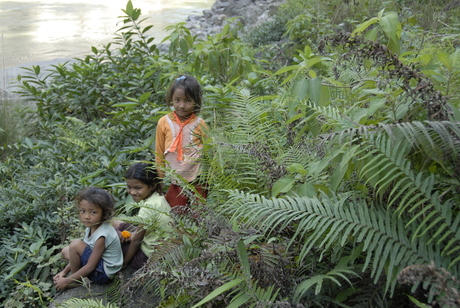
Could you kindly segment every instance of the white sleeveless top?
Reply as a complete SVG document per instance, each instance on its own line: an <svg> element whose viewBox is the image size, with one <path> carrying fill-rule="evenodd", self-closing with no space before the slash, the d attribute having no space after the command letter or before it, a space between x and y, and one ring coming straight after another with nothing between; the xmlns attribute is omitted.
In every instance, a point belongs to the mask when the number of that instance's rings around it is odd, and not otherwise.
<svg viewBox="0 0 460 308"><path fill-rule="evenodd" d="M93 250L96 241L101 237L105 237L105 247L104 251L102 255L104 270L108 278L113 279L116 273L122 268L123 262L123 257L122 250L119 238L117 233L114 227L108 222L103 222L97 229L90 237L89 234L91 228L87 227L85 233L84 242Z"/></svg>
<svg viewBox="0 0 460 308"><path fill-rule="evenodd" d="M166 160L171 168L188 182L195 180L200 170L200 158L202 154L202 149L201 145L198 145L193 142L194 137L193 132L203 120L199 117L196 117L196 120L185 125L183 129L182 145L183 151L183 161L177 161L177 152L170 152L170 148L167 149L164 154ZM172 145L180 130L180 126L168 117L166 117L171 129L173 136ZM177 185L178 180L173 178L172 183Z"/></svg>

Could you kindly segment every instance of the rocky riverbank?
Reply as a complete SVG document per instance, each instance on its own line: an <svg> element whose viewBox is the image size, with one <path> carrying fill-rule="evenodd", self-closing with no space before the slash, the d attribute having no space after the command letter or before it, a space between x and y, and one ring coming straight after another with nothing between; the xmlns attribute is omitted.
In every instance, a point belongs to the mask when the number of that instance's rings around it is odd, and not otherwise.
<svg viewBox="0 0 460 308"><path fill-rule="evenodd" d="M227 18L240 17L239 19L244 26L244 31L248 31L257 26L269 20L280 4L284 2L284 0L216 0L216 1L210 10L205 10L201 16L189 16L186 22L187 27L199 38L206 38L207 35L219 33L227 22Z"/></svg>
<svg viewBox="0 0 460 308"><path fill-rule="evenodd" d="M243 31L246 33L252 29L270 20L280 4L284 3L286 0L216 0L210 10L204 10L202 15L192 15L187 17L186 26L198 39L204 39L209 35L220 33L225 25L228 23L227 19L238 17L244 27ZM157 46L161 52L167 52L169 44L159 44Z"/></svg>

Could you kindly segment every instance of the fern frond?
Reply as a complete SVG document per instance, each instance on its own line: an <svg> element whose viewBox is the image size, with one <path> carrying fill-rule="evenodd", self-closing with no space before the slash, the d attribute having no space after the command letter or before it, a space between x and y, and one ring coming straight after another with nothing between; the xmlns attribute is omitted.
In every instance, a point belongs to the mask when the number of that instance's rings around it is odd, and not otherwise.
<svg viewBox="0 0 460 308"><path fill-rule="evenodd" d="M286 127L273 116L279 112L284 113L284 109L268 108L264 98L251 96L248 91L243 90L237 93L231 105L226 112L226 121L212 132L212 138L220 141L205 148L205 150L210 152L205 163L205 177L210 179L210 183L219 183L217 189L223 189L239 187L245 187L249 190L253 190L270 185L273 180L282 176L284 171L277 161L283 146L283 137L286 133ZM277 134L281 138L272 138L273 134ZM269 172L268 177L263 171Z"/></svg>
<svg viewBox="0 0 460 308"><path fill-rule="evenodd" d="M441 121L437 122L431 121L422 122L414 121L413 122L399 123L393 125L381 124L379 125L379 129L384 129L392 139L399 140L403 140L411 145L432 159L440 164L445 168L445 164L446 160L451 160L459 155L460 151L460 123L456 122Z"/></svg>
<svg viewBox="0 0 460 308"><path fill-rule="evenodd" d="M381 123L377 126L361 126L357 128L353 128L324 136L331 140L334 137L339 136L339 142L346 142L357 137L368 139L373 135L386 133L394 143L402 142L406 143L410 146L412 151L414 147L425 155L438 163L445 168L446 161L457 157L460 153L460 122L438 121L426 121L424 122L414 121L392 124L387 124Z"/></svg>
<svg viewBox="0 0 460 308"><path fill-rule="evenodd" d="M231 301L229 307L239 307L244 304L253 304L268 306L269 303L274 303L278 294L279 290L275 290L275 286L270 286L265 289L257 285L257 281L254 282L250 281L245 283L240 286L241 291L234 296Z"/></svg>
<svg viewBox="0 0 460 308"><path fill-rule="evenodd" d="M367 162L358 172L381 193L391 187L388 197L388 208L396 205L396 213L400 216L404 213L414 213L413 217L406 224L416 223L418 227L412 235L412 239L420 235L429 234L432 240L443 241L454 241L453 246L456 247L460 245L460 238L455 217L459 215L452 211L453 207L450 202L441 203L438 197L439 193L433 188L436 181L434 175L416 171L411 166L411 162L405 158L409 146L403 141L396 143L388 137L380 135L370 137L367 145L363 147L363 151L368 153L360 159ZM448 255L454 253L450 244L441 252Z"/></svg>
<svg viewBox="0 0 460 308"><path fill-rule="evenodd" d="M91 299L86 299L72 298L66 301L57 305L57 307L70 308L120 308L116 305L110 303L104 304L102 300L98 301Z"/></svg>
<svg viewBox="0 0 460 308"><path fill-rule="evenodd" d="M294 298L300 299L308 290L316 285L315 290L315 296L321 293L322 284L327 280L332 282L339 286L342 285L338 278L340 278L352 285L352 284L346 275L357 275L351 268L340 264L336 266L336 267L325 274L319 274L309 278L301 282L297 287L294 294Z"/></svg>
<svg viewBox="0 0 460 308"><path fill-rule="evenodd" d="M258 195L231 191L229 200L223 207L222 212L231 215L233 220L244 220L249 224L257 225L268 234L296 223L296 232L292 238L290 246L301 243L299 258L298 262L302 262L314 246L324 250L331 249L337 245L343 246L352 241L360 243L362 251L367 253L363 269L372 266L372 276L377 281L385 269L388 274L386 288L393 289L396 282L392 273L397 272L397 269L408 264L427 263L436 258L437 264L448 264L451 258L440 258L436 257L437 246L432 244L428 247L426 238L420 236L410 241L407 235L413 232L408 231L402 219L396 219L392 211L385 211L370 207L362 201L354 201L344 196L340 199L330 199L325 196L321 199L313 198L296 198L288 197L281 199L267 199Z"/></svg>
<svg viewBox="0 0 460 308"><path fill-rule="evenodd" d="M427 151L427 156L437 156L436 160L445 165L449 157L456 157L460 151L460 123L440 122L412 123L401 123L394 125L381 125L377 127L363 127L331 135L336 136L343 146L344 152L348 146L347 160L343 159L341 163L346 169L354 160L354 167L360 179L364 180L366 184L371 185L379 196L381 201L386 201L388 210L394 208L399 218L406 213L412 214L411 218L406 221L406 225L414 224L418 226L411 235L412 240L421 235L425 235L442 248L442 254L452 258L450 266L454 266L460 260L452 257L460 245L459 220L459 215L455 210L456 203L451 200L441 202L440 195L443 187L437 177L426 170L419 171L413 167L410 155L415 149ZM450 153L441 155L437 149ZM458 181L453 179L448 183L451 185Z"/></svg>

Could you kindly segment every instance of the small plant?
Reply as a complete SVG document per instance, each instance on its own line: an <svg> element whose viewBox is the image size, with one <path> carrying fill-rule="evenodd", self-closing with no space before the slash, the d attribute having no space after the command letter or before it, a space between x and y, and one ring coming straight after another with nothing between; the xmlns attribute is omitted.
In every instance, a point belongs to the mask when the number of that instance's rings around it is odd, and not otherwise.
<svg viewBox="0 0 460 308"><path fill-rule="evenodd" d="M457 278L444 268L437 268L433 262L429 265L412 265L405 268L398 274L398 282L404 285L411 285L428 290L428 296L422 296L425 298L418 298L422 301L429 301L433 305L438 305L441 307L460 307L460 283ZM410 299L416 302L413 298Z"/></svg>
<svg viewBox="0 0 460 308"><path fill-rule="evenodd" d="M53 293L53 287L52 283L46 282L36 279L32 279L31 281L21 282L15 280L16 286L10 295L10 296L4 303L5 307L30 308L41 308L47 307L47 304L50 300Z"/></svg>

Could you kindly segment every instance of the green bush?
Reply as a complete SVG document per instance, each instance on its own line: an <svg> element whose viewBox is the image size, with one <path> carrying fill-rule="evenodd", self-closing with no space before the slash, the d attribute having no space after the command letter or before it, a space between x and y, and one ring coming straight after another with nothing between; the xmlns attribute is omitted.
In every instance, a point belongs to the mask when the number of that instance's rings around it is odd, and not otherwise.
<svg viewBox="0 0 460 308"><path fill-rule="evenodd" d="M145 287L160 305L171 307L249 305L269 307L289 306L407 307L410 293L399 281L415 286L424 282L430 297L413 299L426 303L456 301L455 294L442 289L443 280L455 288L454 276L458 275L458 206L459 96L452 91L459 83L459 65L454 36L444 35L421 41L426 31L377 6L375 1L333 1L329 3L307 0L287 3L299 10L286 24L286 45L250 47L238 35L239 26L228 24L221 34L197 41L181 23L171 28L169 53L161 55L140 26L140 11L129 2L116 40L101 49L93 48L93 54L68 66L57 66L44 77L37 66L18 78L22 95L37 105L37 120L32 122L34 132L7 145L11 150L0 163L0 232L2 249L0 253L0 306L45 307L55 291L50 279L57 270L58 250L81 231L72 209L72 198L81 187L93 185L109 189L122 206L126 191L121 177L128 164L135 160L152 160L155 124L167 110L162 101L167 86L179 72L195 74L202 83L205 97L202 115L210 126L202 177L209 181L210 193L206 201L191 209L200 214L192 217L176 217L177 237L166 240L134 283ZM451 272L434 280L416 281L409 275L397 275L416 268L423 272L432 260L431 272ZM348 22L354 34L335 33L334 23ZM259 37L275 28L260 28ZM332 4L341 5L341 13L331 9ZM397 2L385 2L386 7L396 7ZM127 294L133 289L121 287Z"/></svg>

